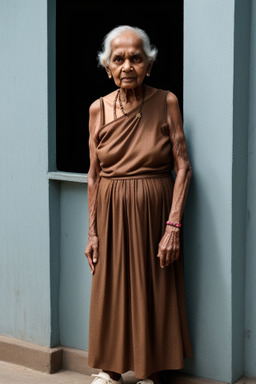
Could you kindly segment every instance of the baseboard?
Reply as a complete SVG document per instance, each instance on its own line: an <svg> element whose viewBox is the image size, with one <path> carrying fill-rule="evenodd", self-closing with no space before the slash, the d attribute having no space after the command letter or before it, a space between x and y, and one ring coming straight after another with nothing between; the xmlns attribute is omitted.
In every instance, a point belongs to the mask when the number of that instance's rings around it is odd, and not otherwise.
<svg viewBox="0 0 256 384"><path fill-rule="evenodd" d="M99 372L101 370L94 369L88 366L88 352L86 351L73 348L66 347L62 346L63 352L63 369L64 369L68 370L87 375L95 374Z"/></svg>
<svg viewBox="0 0 256 384"><path fill-rule="evenodd" d="M61 347L53 348L49 348L37 345L17 339L10 338L5 336L0 336L0 360L6 362L19 365L35 370L47 373L53 373L58 371L62 367L62 363L63 357L62 358L63 351Z"/></svg>

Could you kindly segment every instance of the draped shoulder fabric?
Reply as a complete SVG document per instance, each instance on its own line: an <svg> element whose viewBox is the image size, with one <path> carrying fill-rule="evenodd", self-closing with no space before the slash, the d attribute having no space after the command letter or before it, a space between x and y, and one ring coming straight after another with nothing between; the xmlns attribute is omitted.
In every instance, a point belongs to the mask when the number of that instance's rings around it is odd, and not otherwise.
<svg viewBox="0 0 256 384"><path fill-rule="evenodd" d="M161 269L157 256L158 246L165 229L165 224L171 208L174 181L171 172L173 168L172 148L166 118L166 98L168 91L158 90L145 101L142 110L142 117L138 116L139 106L130 111L127 116L122 116L106 124L103 122L98 135L97 153L101 167L99 189L97 199L97 233L99 240L99 257L92 280L90 309L89 330L88 364L92 367L122 373L130 370L135 372L136 377L142 379L157 371L183 368L185 357L191 357L192 351L186 313L183 274L183 255L173 264Z"/></svg>

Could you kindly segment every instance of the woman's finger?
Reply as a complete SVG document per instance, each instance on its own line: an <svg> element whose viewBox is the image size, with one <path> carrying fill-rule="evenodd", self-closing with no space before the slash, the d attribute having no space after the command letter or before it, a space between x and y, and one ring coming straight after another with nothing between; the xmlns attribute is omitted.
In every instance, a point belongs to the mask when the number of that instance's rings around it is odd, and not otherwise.
<svg viewBox="0 0 256 384"><path fill-rule="evenodd" d="M177 261L179 257L180 253L180 249L178 248L177 247L174 253L174 261Z"/></svg>
<svg viewBox="0 0 256 384"><path fill-rule="evenodd" d="M160 261L160 267L163 268L164 268L165 264L165 254L163 252L159 251L157 257L159 257Z"/></svg>
<svg viewBox="0 0 256 384"><path fill-rule="evenodd" d="M95 268L92 260L92 256L93 252L91 249L90 251L86 249L85 252L86 258L87 256L89 266L90 266L91 272L93 275Z"/></svg>
<svg viewBox="0 0 256 384"><path fill-rule="evenodd" d="M98 247L94 247L93 254L93 263L97 263L98 259Z"/></svg>
<svg viewBox="0 0 256 384"><path fill-rule="evenodd" d="M93 263L92 256L88 257L88 262L91 269L91 273L94 274L95 268L94 264Z"/></svg>
<svg viewBox="0 0 256 384"><path fill-rule="evenodd" d="M89 259L90 255L91 255L91 251L86 249L84 253L87 259Z"/></svg>
<svg viewBox="0 0 256 384"><path fill-rule="evenodd" d="M91 269L91 273L94 274L95 270L95 264L97 263L98 259L98 240L97 236L93 236L95 237L89 239L87 246L84 252L88 260L89 265Z"/></svg>
<svg viewBox="0 0 256 384"><path fill-rule="evenodd" d="M88 259L93 251L93 250L91 246L91 245L88 244L84 252L85 255Z"/></svg>
<svg viewBox="0 0 256 384"><path fill-rule="evenodd" d="M166 266L168 266L171 262L171 253L172 252L168 251L166 252L165 265Z"/></svg>
<svg viewBox="0 0 256 384"><path fill-rule="evenodd" d="M174 256L174 261L178 260L179 256L180 248L180 244L179 233L178 235L175 239L174 253L173 258Z"/></svg>
<svg viewBox="0 0 256 384"><path fill-rule="evenodd" d="M171 262L170 260L171 264L175 261L175 251L173 250L171 254Z"/></svg>

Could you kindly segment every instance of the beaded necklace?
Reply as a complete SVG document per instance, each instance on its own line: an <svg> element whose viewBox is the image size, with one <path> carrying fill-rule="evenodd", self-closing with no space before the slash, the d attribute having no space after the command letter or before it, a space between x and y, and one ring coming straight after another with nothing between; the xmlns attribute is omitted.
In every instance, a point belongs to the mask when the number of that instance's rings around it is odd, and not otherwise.
<svg viewBox="0 0 256 384"><path fill-rule="evenodd" d="M117 98L118 100L122 114L127 117L128 115L125 111L122 103L120 91L120 87L117 91L114 101L113 106L113 118L114 120L117 119L116 110L116 108ZM136 115L137 118L141 118L142 116L142 108L144 104L145 94L145 87L143 87L143 94L142 101L139 112Z"/></svg>

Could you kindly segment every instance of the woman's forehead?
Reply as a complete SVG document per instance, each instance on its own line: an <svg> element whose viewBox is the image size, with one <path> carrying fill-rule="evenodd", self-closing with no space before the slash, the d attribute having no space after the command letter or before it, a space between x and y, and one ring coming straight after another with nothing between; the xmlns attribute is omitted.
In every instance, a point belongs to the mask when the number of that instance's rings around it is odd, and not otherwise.
<svg viewBox="0 0 256 384"><path fill-rule="evenodd" d="M128 31L126 31L112 40L111 47L111 49L112 53L117 50L122 50L143 51L143 46L142 41L135 33Z"/></svg>

